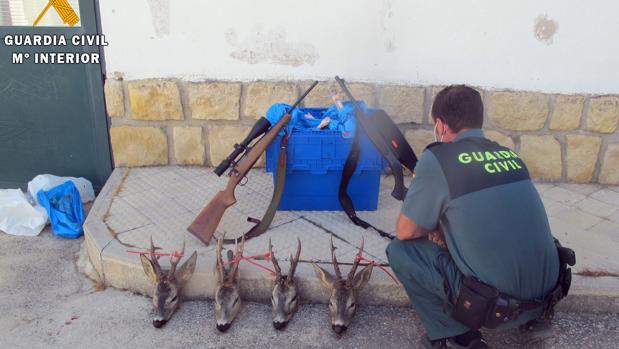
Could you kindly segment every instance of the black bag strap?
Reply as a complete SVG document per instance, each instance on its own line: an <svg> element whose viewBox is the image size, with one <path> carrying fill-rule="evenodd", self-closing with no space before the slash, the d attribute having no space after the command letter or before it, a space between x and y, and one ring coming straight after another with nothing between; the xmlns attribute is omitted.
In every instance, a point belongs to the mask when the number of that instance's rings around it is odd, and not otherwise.
<svg viewBox="0 0 619 349"><path fill-rule="evenodd" d="M358 217L356 214L352 200L347 193L347 188L351 178L354 173L357 166L360 150L359 144L360 136L360 131L358 128L355 134L351 150L344 166L338 194L339 200L342 207L349 218L354 224L365 229L372 228L381 236L391 239L395 238L393 236L374 226Z"/></svg>

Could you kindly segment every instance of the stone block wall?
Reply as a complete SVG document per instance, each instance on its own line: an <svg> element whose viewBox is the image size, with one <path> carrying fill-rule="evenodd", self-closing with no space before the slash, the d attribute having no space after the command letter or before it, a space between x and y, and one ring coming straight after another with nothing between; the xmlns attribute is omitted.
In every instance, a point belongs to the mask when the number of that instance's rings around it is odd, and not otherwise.
<svg viewBox="0 0 619 349"><path fill-rule="evenodd" d="M189 82L173 79L161 79L126 81L119 79L107 79L105 87L107 111L111 121L110 137L116 166L140 166L174 164L215 166L232 151L233 144L244 138L252 124L275 102L292 103L309 85L309 81L289 82L270 81L240 82L219 81ZM477 88L484 100L485 112L484 128L488 137L518 152L528 166L532 176L538 180L586 183L619 184L619 96L559 95L524 91L488 90ZM433 141L433 121L429 113L434 98L443 86L420 86L386 85L351 82L349 87L354 95L371 106L383 108L399 124L415 151L419 154L427 144ZM305 105L315 107L330 105L330 97L339 91L334 81L320 83L305 100Z"/></svg>

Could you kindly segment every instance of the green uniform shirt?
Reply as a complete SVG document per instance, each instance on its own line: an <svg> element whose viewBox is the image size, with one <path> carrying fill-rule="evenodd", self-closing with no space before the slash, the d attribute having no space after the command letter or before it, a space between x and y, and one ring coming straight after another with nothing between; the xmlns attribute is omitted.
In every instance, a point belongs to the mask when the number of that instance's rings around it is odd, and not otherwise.
<svg viewBox="0 0 619 349"><path fill-rule="evenodd" d="M458 269L465 275L472 275L508 294L526 300L542 298L556 285L559 269L558 257L544 207L537 191L529 177L528 170L516 153L484 138L482 130L474 129L461 133L453 142L434 145L424 151L415 169L416 174L402 206L402 213L424 229L435 230L440 225L444 233L448 249Z"/></svg>

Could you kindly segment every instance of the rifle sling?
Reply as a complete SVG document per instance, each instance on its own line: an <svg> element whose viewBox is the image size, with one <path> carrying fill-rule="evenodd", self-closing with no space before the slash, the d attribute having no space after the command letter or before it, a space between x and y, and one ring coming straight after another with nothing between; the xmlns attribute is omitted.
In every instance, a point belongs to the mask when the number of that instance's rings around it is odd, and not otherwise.
<svg viewBox="0 0 619 349"><path fill-rule="evenodd" d="M249 231L244 234L246 241L250 239L261 235L268 229L275 215L283 193L285 183L286 171L287 149L288 133L281 138L277 170L272 199L261 221L251 217L246 218L248 221L256 223ZM240 242L241 237L234 239L224 239L224 244Z"/></svg>
<svg viewBox="0 0 619 349"><path fill-rule="evenodd" d="M347 188L351 178L354 173L357 166L360 151L359 142L361 129L359 127L355 133L351 150L344 166L338 194L340 203L345 212L351 221L356 225L365 229L372 228L381 236L389 239L393 239L393 236L363 220L357 216L351 199L347 192Z"/></svg>

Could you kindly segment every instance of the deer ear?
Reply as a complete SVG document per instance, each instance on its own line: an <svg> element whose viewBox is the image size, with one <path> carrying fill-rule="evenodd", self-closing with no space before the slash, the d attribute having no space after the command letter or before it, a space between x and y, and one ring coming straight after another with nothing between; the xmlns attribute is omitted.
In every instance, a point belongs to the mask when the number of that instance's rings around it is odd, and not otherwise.
<svg viewBox="0 0 619 349"><path fill-rule="evenodd" d="M314 269L316 276L324 287L328 289L332 289L333 288L334 280L333 276L328 272L314 263L311 263Z"/></svg>
<svg viewBox="0 0 619 349"><path fill-rule="evenodd" d="M370 279L373 268L373 264L368 264L364 269L356 274L353 281L353 288L357 289L361 289L362 288L367 284Z"/></svg>
<svg viewBox="0 0 619 349"><path fill-rule="evenodd" d="M145 273L149 278L153 284L157 284L160 280L160 278L156 271L152 261L143 254L141 254L140 257L141 262Z"/></svg>
<svg viewBox="0 0 619 349"><path fill-rule="evenodd" d="M196 266L197 258L197 253L198 252L194 251L190 258L182 264L180 268L176 273L176 279L182 284L186 283L192 276L194 272Z"/></svg>

